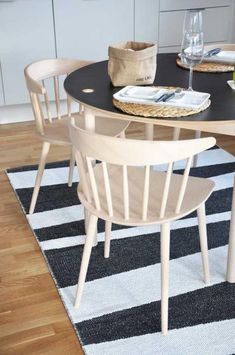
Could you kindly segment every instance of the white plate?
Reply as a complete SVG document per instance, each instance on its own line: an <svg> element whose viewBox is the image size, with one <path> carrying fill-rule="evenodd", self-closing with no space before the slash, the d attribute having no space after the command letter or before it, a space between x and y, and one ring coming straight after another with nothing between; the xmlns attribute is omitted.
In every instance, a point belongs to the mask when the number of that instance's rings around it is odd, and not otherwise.
<svg viewBox="0 0 235 355"><path fill-rule="evenodd" d="M163 94L167 93L174 92L174 90L166 89L158 89L154 87L129 86L128 86L127 86L122 89L112 96L119 101L125 102L146 104L147 105L156 105L156 106L160 105L177 107L193 109L198 109L206 103L210 96L210 94L201 92L193 91L186 91L186 90L179 94L177 94L168 101L166 102L156 102L154 101Z"/></svg>
<svg viewBox="0 0 235 355"><path fill-rule="evenodd" d="M160 90L153 87L129 86L127 86L118 92L120 96L129 98L133 98L145 100L150 100L154 99L157 95L159 91Z"/></svg>
<svg viewBox="0 0 235 355"><path fill-rule="evenodd" d="M228 85L234 90L235 90L235 82L233 80L229 80L228 82L227 80Z"/></svg>

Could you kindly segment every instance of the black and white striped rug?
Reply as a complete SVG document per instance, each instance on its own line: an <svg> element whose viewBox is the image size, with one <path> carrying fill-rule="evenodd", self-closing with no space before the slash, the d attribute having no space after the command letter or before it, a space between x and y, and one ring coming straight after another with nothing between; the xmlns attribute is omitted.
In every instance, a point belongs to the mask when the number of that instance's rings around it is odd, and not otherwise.
<svg viewBox="0 0 235 355"><path fill-rule="evenodd" d="M117 354L136 355L145 354L222 355L235 353L235 284L225 283L225 278L231 202L235 161L234 157L220 149L212 149L199 155L198 168L191 169L191 175L207 177L216 181L216 188L206 205L211 276L211 284L205 287L202 277L202 270L196 214L172 223L171 229L170 293L169 308L169 332L166 337L160 334L160 281L159 226L133 227L113 226L110 259L103 259L104 223L100 221L98 228L98 246L93 249L81 306L79 310L75 310L73 306L84 240L83 210L77 198L75 182L72 188L67 188L68 166L67 162L49 164L45 171L36 209L34 215L27 215L37 168L33 166L8 170L7 174L45 257L59 292L86 354L103 354L113 355ZM78 175L74 180L78 181Z"/></svg>

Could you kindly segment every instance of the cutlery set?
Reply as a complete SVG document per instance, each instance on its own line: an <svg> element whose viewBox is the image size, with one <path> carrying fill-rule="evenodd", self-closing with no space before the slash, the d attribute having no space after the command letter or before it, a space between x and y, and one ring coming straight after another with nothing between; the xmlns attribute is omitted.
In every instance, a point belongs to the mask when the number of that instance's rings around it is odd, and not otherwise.
<svg viewBox="0 0 235 355"><path fill-rule="evenodd" d="M207 58L211 57L212 56L216 55L221 52L221 48L215 48L208 51L209 52L204 53L204 57Z"/></svg>
<svg viewBox="0 0 235 355"><path fill-rule="evenodd" d="M178 98L182 97L183 93L182 94L183 89L179 88L178 87L175 91L166 93L162 95L154 101L157 102L166 102L170 100L176 96L178 96ZM180 94L182 95L179 95Z"/></svg>
<svg viewBox="0 0 235 355"><path fill-rule="evenodd" d="M201 92L193 91L189 91L179 87L173 88L156 87L138 86L127 86L117 92L112 96L118 101L129 103L133 103L151 105L164 105L192 109L198 110L209 101L210 94Z"/></svg>

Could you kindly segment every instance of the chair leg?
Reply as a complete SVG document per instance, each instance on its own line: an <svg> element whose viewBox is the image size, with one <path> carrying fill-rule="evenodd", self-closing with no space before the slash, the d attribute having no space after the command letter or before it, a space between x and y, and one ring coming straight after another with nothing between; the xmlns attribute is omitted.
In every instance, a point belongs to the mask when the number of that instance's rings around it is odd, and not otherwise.
<svg viewBox="0 0 235 355"><path fill-rule="evenodd" d="M84 207L84 216L85 230L86 235L88 231L88 229L89 219L90 215L88 210Z"/></svg>
<svg viewBox="0 0 235 355"><path fill-rule="evenodd" d="M69 171L68 186L71 187L73 182L73 175L75 163L75 156L73 148L71 150L70 164Z"/></svg>
<svg viewBox="0 0 235 355"><path fill-rule="evenodd" d="M88 230L90 215L89 211L84 207L84 216L85 230L86 235L88 231ZM96 229L93 241L93 247L97 246L98 244L97 231Z"/></svg>
<svg viewBox="0 0 235 355"><path fill-rule="evenodd" d="M30 206L29 210L29 214L32 214L34 211L38 195L42 178L45 166L46 160L50 147L50 143L46 142L44 142L42 148L41 154L40 161L37 174L34 188Z"/></svg>
<svg viewBox="0 0 235 355"><path fill-rule="evenodd" d="M98 218L94 215L90 215L89 221L88 230L85 243L80 270L77 289L75 301L75 308L78 308L80 304L84 286L90 257L91 252L93 243L93 241L96 229L97 222Z"/></svg>
<svg viewBox="0 0 235 355"><path fill-rule="evenodd" d="M110 254L110 243L111 235L112 223L110 221L106 221L105 224L105 239L104 256L105 258L109 258Z"/></svg>
<svg viewBox="0 0 235 355"><path fill-rule="evenodd" d="M198 219L199 231L200 239L200 243L202 258L204 274L204 280L207 285L210 281L209 263L208 254L207 232L206 225L206 224L205 203L203 203L197 210Z"/></svg>
<svg viewBox="0 0 235 355"><path fill-rule="evenodd" d="M148 140L154 140L154 125L150 123L146 123L145 126L145 139Z"/></svg>
<svg viewBox="0 0 235 355"><path fill-rule="evenodd" d="M161 251L161 328L162 334L166 335L168 331L168 304L169 272L169 263L170 241L170 227L169 223L163 223L161 226L161 235L160 239Z"/></svg>

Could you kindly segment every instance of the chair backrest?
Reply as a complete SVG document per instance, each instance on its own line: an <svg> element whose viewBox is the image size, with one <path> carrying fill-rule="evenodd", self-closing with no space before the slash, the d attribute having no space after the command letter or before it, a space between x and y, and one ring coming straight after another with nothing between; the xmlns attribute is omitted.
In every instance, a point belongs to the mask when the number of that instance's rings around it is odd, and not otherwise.
<svg viewBox="0 0 235 355"><path fill-rule="evenodd" d="M113 211L111 188L108 165L112 164L121 166L122 172L123 201L124 219L128 220L130 216L129 186L128 175L128 166L140 166L145 168L145 176L143 184L143 196L142 215L139 217L146 221L148 214L149 191L150 185L150 171L151 167L159 164L167 164L164 187L162 193L161 207L159 217L164 218L173 170L174 162L179 160L186 159L186 164L178 194L177 203L174 211L179 214L186 189L188 178L193 156L215 145L215 139L211 137L190 140L176 141L148 141L116 138L100 135L80 129L71 123L69 127L72 144L75 150L83 192L88 202L93 204L98 211L102 208L99 197L96 176L94 172L94 159L100 160L102 164L103 174L103 181L105 188L106 200L109 216L112 217Z"/></svg>
<svg viewBox="0 0 235 355"><path fill-rule="evenodd" d="M73 71L89 64L91 64L91 62L74 59L48 59L35 62L27 66L24 71L27 88L28 88L34 115L38 131L43 135L44 131L44 127L46 123L45 118L47 118L49 122L52 122L53 118L61 119L61 104L60 106L61 94L59 77L67 75ZM71 116L71 98L66 94L67 102L67 115ZM52 115L51 102L55 102L56 115Z"/></svg>

